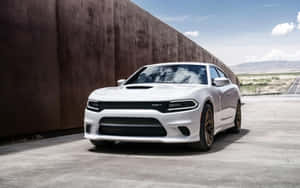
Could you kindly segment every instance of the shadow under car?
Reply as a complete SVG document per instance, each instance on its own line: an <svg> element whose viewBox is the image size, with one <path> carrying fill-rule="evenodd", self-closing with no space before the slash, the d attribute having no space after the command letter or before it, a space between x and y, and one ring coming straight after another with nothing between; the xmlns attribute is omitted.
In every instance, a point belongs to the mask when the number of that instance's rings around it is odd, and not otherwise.
<svg viewBox="0 0 300 188"><path fill-rule="evenodd" d="M240 134L232 134L227 131L221 132L215 136L215 140L213 145L210 150L205 152L199 151L191 147L188 147L189 144L175 144L153 143L130 143L122 142L115 144L104 144L99 147L93 147L89 149L89 151L99 153L121 154L136 155L149 155L154 156L152 155L161 156L181 156L188 155L205 154L217 152L224 149L229 145L236 142L246 135L251 131L247 129L241 129Z"/></svg>

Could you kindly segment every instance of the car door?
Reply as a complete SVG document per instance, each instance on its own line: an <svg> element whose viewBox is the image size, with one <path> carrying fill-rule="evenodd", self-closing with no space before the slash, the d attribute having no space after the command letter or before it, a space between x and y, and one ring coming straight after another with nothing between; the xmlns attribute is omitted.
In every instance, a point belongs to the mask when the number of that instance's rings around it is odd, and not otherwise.
<svg viewBox="0 0 300 188"><path fill-rule="evenodd" d="M215 68L213 66L209 66L210 80L212 87L213 95L212 95L214 99L215 107L214 111L215 117L214 116L215 122L215 130L217 130L221 128L222 120L224 111L222 103L222 99L223 91L222 89L213 85L213 83L214 79L219 78L219 75Z"/></svg>
<svg viewBox="0 0 300 188"><path fill-rule="evenodd" d="M218 123L217 121L215 129L219 129L224 126L230 123L232 117L230 112L228 99L230 98L230 86L228 85L223 86L219 87L213 85L213 82L215 78L219 78L226 75L221 75L218 70L215 66L210 66L210 72L212 87L214 87L214 90L216 90L216 93L218 97L219 102L221 106L221 108L217 115Z"/></svg>
<svg viewBox="0 0 300 188"><path fill-rule="evenodd" d="M236 102L235 98L236 98L235 94L236 89L230 81L230 84L221 87L223 91L222 102L222 104L224 108L224 114L223 112L224 117L221 119L224 124L231 124L234 120L235 110L236 106ZM220 69L218 67L214 68L216 69L220 77L228 78L224 72Z"/></svg>

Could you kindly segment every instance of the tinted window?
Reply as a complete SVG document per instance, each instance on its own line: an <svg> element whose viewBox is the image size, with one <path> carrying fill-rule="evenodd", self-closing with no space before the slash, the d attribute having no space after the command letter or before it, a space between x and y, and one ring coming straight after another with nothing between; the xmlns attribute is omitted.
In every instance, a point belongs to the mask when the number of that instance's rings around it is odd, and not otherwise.
<svg viewBox="0 0 300 188"><path fill-rule="evenodd" d="M153 66L147 67L143 69L134 75L126 84L152 83L171 83L194 84L207 84L207 77L206 66L200 65L162 65L160 66Z"/></svg>
<svg viewBox="0 0 300 188"><path fill-rule="evenodd" d="M214 79L220 77L216 69L214 68L216 67L210 67L211 80L213 81Z"/></svg>
<svg viewBox="0 0 300 188"><path fill-rule="evenodd" d="M219 72L220 77L224 78L225 77L226 79L227 76L223 73L225 72L223 72L219 69L217 67L218 74Z"/></svg>

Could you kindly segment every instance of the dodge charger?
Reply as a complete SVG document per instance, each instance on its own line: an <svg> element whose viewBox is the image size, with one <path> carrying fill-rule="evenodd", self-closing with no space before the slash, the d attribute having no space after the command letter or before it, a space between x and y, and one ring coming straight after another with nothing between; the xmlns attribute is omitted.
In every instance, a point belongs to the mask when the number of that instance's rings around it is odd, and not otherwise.
<svg viewBox="0 0 300 188"><path fill-rule="evenodd" d="M190 143L200 150L209 150L213 144L215 135L219 132L229 129L233 132L238 133L241 128L241 102L239 88L236 84L233 84L226 73L219 67L213 64L193 62L175 62L173 63L163 63L143 66L134 73L127 79L118 80L118 87L108 87L95 90L89 95L85 111L84 126L84 132L85 138L89 139L95 146L99 146L104 143L121 142L149 142L172 143Z"/></svg>

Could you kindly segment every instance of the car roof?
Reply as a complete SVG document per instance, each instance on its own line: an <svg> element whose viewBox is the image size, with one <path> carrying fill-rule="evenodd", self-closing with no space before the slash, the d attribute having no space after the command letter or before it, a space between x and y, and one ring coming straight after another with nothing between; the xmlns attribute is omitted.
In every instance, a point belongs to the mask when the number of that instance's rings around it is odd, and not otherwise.
<svg viewBox="0 0 300 188"><path fill-rule="evenodd" d="M165 62L163 63L159 63L155 64L145 65L145 67L159 66L170 65L206 65L204 66L209 65L214 65L214 64L202 62Z"/></svg>

